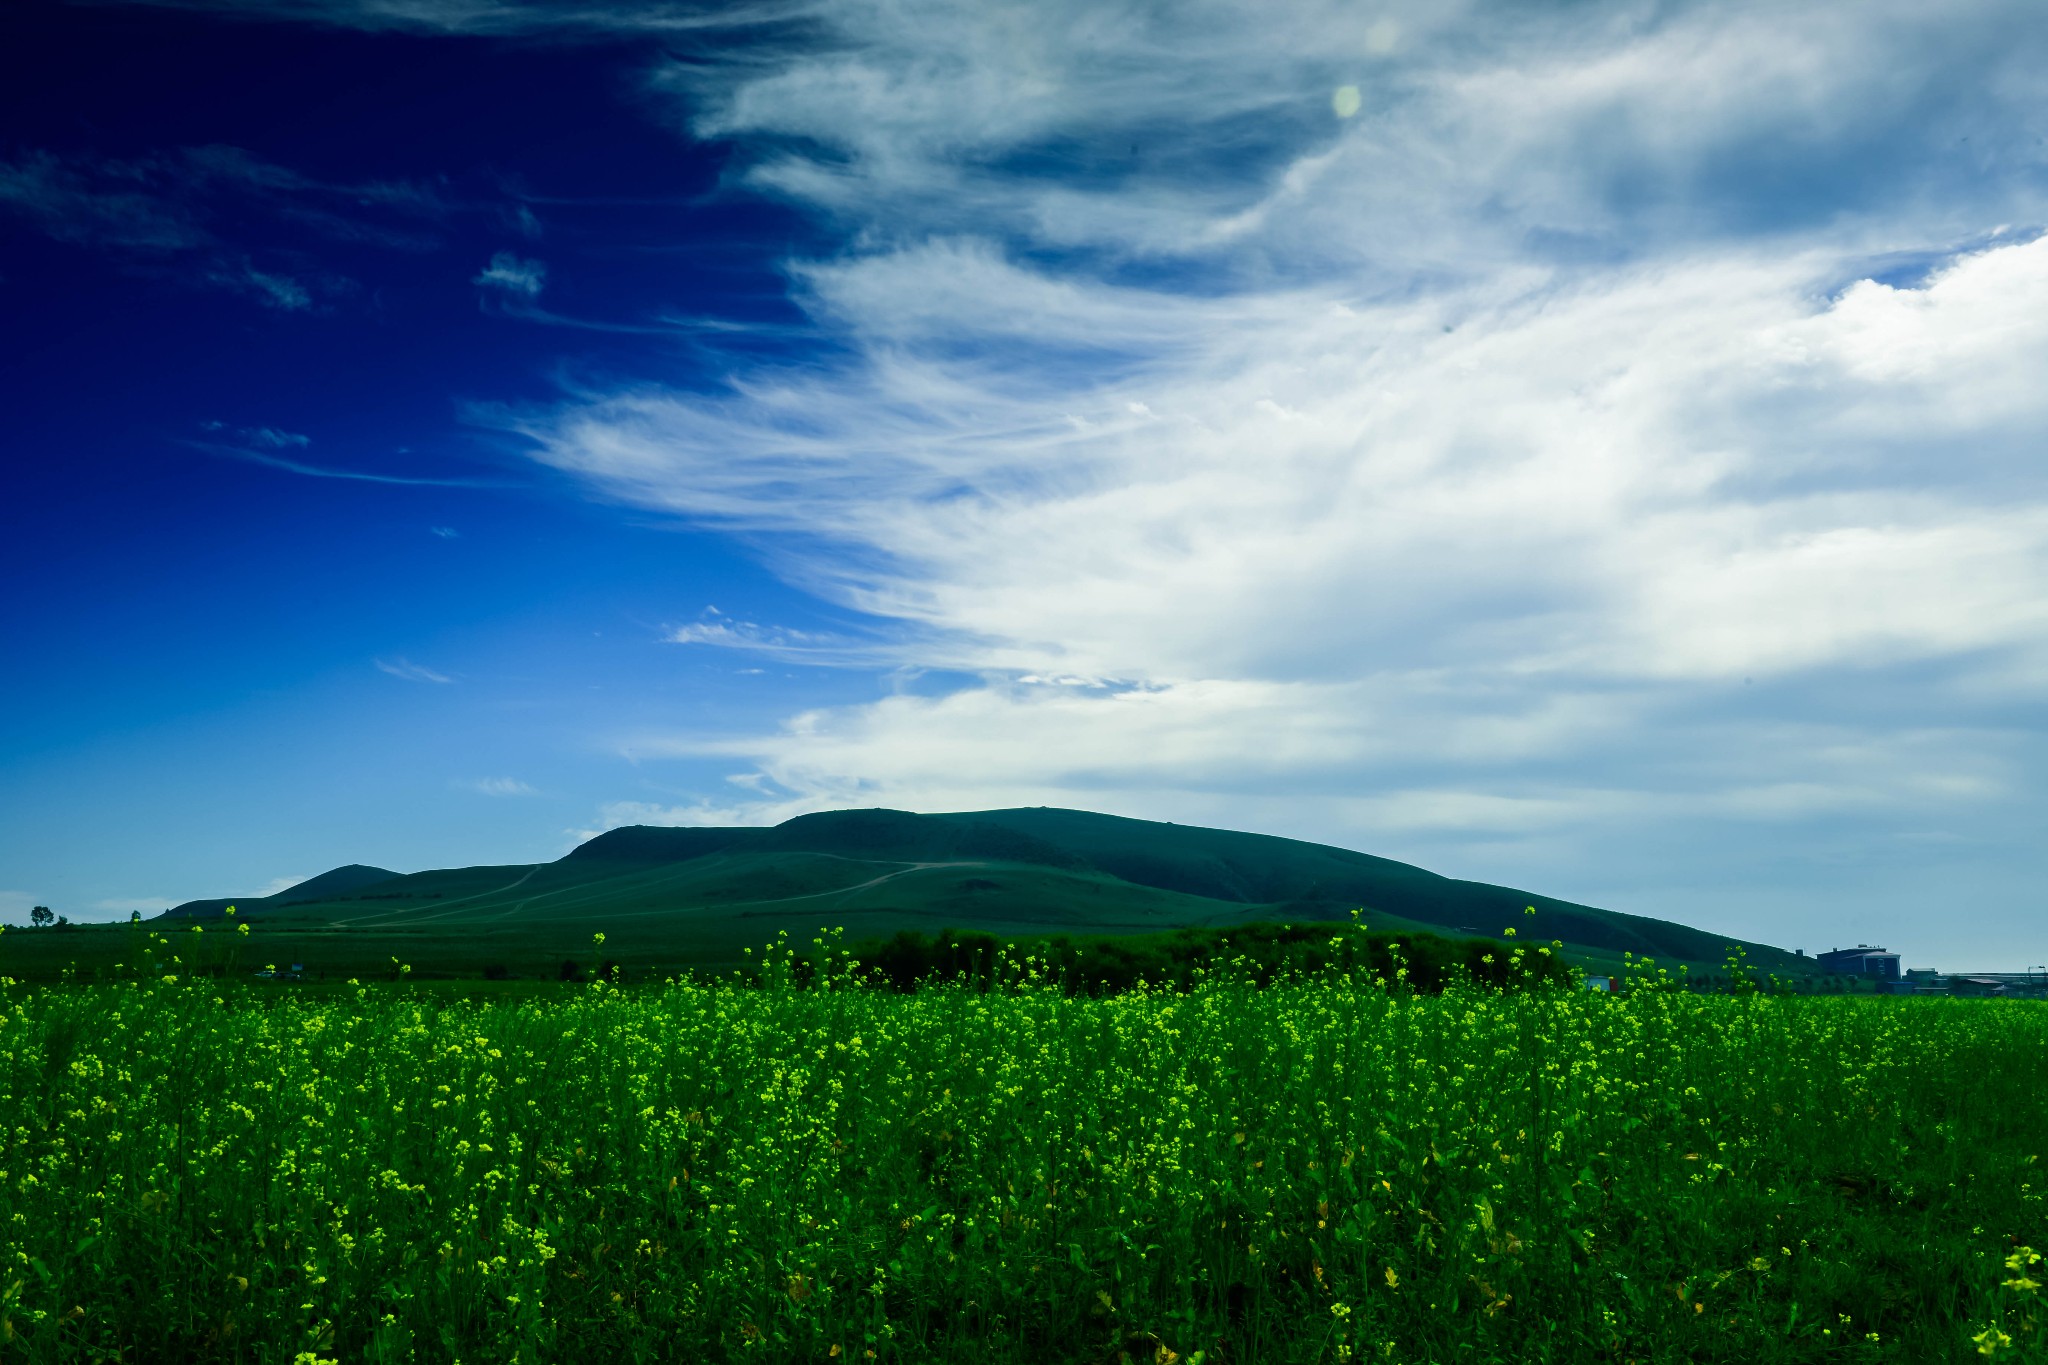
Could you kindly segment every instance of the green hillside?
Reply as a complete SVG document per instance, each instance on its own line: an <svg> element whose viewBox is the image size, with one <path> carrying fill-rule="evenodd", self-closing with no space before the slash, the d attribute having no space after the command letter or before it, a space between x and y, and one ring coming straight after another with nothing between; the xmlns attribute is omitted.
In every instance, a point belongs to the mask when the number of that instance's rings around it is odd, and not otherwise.
<svg viewBox="0 0 2048 1365"><path fill-rule="evenodd" d="M229 905L235 905L240 914L264 907L278 907L300 901L319 901L349 894L362 888L401 875L386 869L358 864L351 864L336 868L267 897L224 898L187 902L168 911L169 916L181 918L221 916Z"/></svg>
<svg viewBox="0 0 2048 1365"><path fill-rule="evenodd" d="M1344 849L1278 837L1121 818L1058 808L1026 808L938 818L997 826L1055 844L1125 881L1229 902L1275 906L1298 918L1336 918L1357 905L1450 933L1496 934L1512 923L1520 934L1614 954L1626 951L1667 961L1720 964L1732 940L1672 922L1589 907L1522 890L1447 878L1415 866ZM1811 970L1811 962L1766 945L1746 944L1752 963L1768 970ZM1531 904L1539 911L1533 928L1524 922Z"/></svg>
<svg viewBox="0 0 2048 1365"><path fill-rule="evenodd" d="M1561 940L1585 961L1617 961L1623 952L1702 967L1718 967L1732 941L1678 924L1578 905L1511 888L1454 880L1400 862L1297 840L1045 808L931 815L866 809L806 815L771 828L628 827L603 834L552 863L439 870L403 875L357 866L338 869L274 897L237 901L239 915L259 929L263 955L313 963L405 961L420 969L473 975L486 966L528 975L594 956L593 933L605 933L604 958L651 968L732 964L780 931L805 941L825 926L843 928L849 941L952 928L1016 938L1154 933L1179 927L1344 920L1357 907L1374 928L1494 936L1512 925L1523 940ZM1746 944L1750 962L1767 971L1811 971L1811 962L1763 945ZM196 901L169 912L172 919L217 919L227 901Z"/></svg>

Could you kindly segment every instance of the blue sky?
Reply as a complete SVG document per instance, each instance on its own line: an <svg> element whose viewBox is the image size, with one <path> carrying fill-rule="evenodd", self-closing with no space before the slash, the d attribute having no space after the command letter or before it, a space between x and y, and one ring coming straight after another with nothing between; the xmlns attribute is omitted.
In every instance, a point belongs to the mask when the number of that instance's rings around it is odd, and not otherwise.
<svg viewBox="0 0 2048 1365"><path fill-rule="evenodd" d="M938 810L1050 803L1295 835L1809 950L1882 940L1929 966L1990 969L2045 960L2043 722L2048 666L2048 30L2031 4L943 3L937 0L556 4L450 0L181 0L152 4L17 4L0 13L0 520L11 565L0 607L0 919L46 903L81 920L275 886L353 860L400 868L543 860L622 822L761 822L851 804Z"/></svg>

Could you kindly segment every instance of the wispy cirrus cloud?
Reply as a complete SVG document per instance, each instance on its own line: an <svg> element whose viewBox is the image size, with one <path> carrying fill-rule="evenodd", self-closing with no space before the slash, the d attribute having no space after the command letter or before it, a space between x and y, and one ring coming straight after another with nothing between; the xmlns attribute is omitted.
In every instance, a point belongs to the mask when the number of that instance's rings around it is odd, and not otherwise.
<svg viewBox="0 0 2048 1365"><path fill-rule="evenodd" d="M741 328L723 330L698 320L659 318L651 322L572 316L542 308L539 299L549 280L546 262L507 251L495 252L482 270L470 279L478 291L479 305L489 314L570 330L630 337L687 338L711 335L726 339L749 330ZM475 405L479 413L488 412L488 405Z"/></svg>
<svg viewBox="0 0 2048 1365"><path fill-rule="evenodd" d="M33 152L9 162L0 162L0 204L29 219L52 238L76 244L115 247L153 253L174 253L210 245L213 238L187 207L157 192L146 178L127 173L124 165L105 175L94 174L100 167L61 158L47 152Z"/></svg>
<svg viewBox="0 0 2048 1365"><path fill-rule="evenodd" d="M285 312L303 312L314 307L313 293L306 284L290 275L258 269L244 258L210 267L204 276L208 281L234 292L245 294L265 306Z"/></svg>
<svg viewBox="0 0 2048 1365"><path fill-rule="evenodd" d="M271 427L232 427L218 420L210 420L201 424L201 431L249 449L277 451L309 447L312 438L304 434Z"/></svg>
<svg viewBox="0 0 2048 1365"><path fill-rule="evenodd" d="M875 638L862 639L847 634L806 631L730 618L715 607L707 607L697 621L666 629L663 638L672 643L736 650L773 659L779 662L829 667L875 667L903 661L907 653L901 641Z"/></svg>
<svg viewBox="0 0 2048 1365"><path fill-rule="evenodd" d="M398 486L482 488L503 486L500 481L462 477L432 477L390 474L369 470L343 468L312 463L298 454L313 444L308 436L267 427L243 428L215 420L201 424L202 439L182 439L181 444L218 456L238 460L309 477L378 483ZM435 534L451 538L455 533L445 528L435 528Z"/></svg>
<svg viewBox="0 0 2048 1365"><path fill-rule="evenodd" d="M374 660L375 667L386 674L403 680L439 684L453 684L455 678L401 657L394 657L389 659L381 658Z"/></svg>
<svg viewBox="0 0 2048 1365"><path fill-rule="evenodd" d="M739 6L671 0L125 0L155 7L302 22L374 32L404 32L506 37L550 36L573 41L634 33L676 39L707 31L728 31L736 27L799 22L816 9L816 0L783 0Z"/></svg>
<svg viewBox="0 0 2048 1365"><path fill-rule="evenodd" d="M537 259L522 258L511 252L502 251L496 253L473 281L481 290L529 303L537 299L545 285L547 272L545 263Z"/></svg>
<svg viewBox="0 0 2048 1365"><path fill-rule="evenodd" d="M416 252L439 246L444 225L462 211L510 212L513 206L473 204L453 198L438 184L407 181L327 182L262 159L239 147L207 144L125 159L33 150L0 161L0 207L55 240L102 251L133 270L227 290L280 312L312 312L347 298L356 291L355 282L317 265L318 248L346 244Z"/></svg>

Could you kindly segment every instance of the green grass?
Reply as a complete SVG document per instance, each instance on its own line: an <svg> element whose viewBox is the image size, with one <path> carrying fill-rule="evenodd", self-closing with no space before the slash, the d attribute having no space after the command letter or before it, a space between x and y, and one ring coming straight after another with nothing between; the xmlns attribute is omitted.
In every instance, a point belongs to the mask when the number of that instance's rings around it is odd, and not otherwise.
<svg viewBox="0 0 2048 1365"><path fill-rule="evenodd" d="M480 998L399 986L263 991L168 973L160 943L142 980L5 990L0 1013L0 1359L11 1361L977 1361L1196 1362L1941 1361L2048 1358L2028 1247L2048 1245L2042 1194L2048 1007L2016 1002L1454 989L1432 997L1329 978L1262 989L1215 978L1187 993L833 989L715 985L561 988L512 983Z"/></svg>

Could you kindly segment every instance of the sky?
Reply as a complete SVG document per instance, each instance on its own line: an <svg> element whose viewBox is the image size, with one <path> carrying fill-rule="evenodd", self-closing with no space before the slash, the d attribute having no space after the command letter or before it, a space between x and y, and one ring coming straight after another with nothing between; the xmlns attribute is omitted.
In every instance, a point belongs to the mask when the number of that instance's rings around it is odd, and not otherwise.
<svg viewBox="0 0 2048 1365"><path fill-rule="evenodd" d="M0 7L0 640L0 921L44 903L80 922L281 887L345 862L401 869L545 860L620 824L755 824L852 805L935 811L1049 804L1287 835L1808 951L1878 942L1941 970L2015 970L2048 958L2048 31L2035 2L1124 0L188 0L24 4Z"/></svg>

